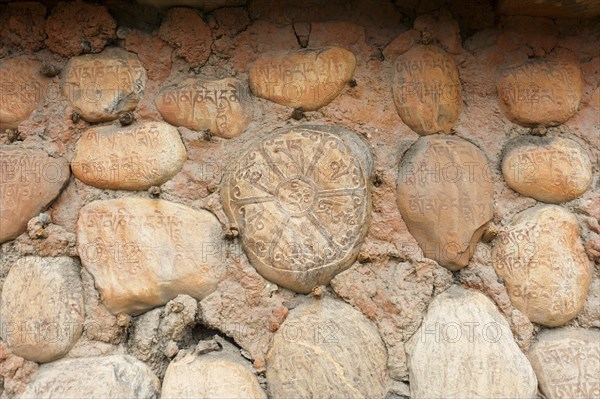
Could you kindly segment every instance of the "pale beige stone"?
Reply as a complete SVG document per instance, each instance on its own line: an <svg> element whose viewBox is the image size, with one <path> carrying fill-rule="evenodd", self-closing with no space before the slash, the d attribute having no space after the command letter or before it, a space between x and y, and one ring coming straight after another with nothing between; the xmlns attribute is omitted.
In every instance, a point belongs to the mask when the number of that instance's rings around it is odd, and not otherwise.
<svg viewBox="0 0 600 399"><path fill-rule="evenodd" d="M239 81L233 78L229 78L218 80L210 80L202 78L188 78L174 85L161 89L154 102L165 121L177 126L183 126L196 130L208 130L214 135L226 138L236 137L240 135L252 119L253 112L248 93Z"/></svg>
<svg viewBox="0 0 600 399"><path fill-rule="evenodd" d="M79 266L70 257L44 258L31 256L18 259L12 266L3 286L0 307L0 322L2 339L6 342L13 353L26 359L40 363L50 362L64 356L81 336L84 317L83 292Z"/></svg>
<svg viewBox="0 0 600 399"><path fill-rule="evenodd" d="M58 195L70 176L68 163L63 157L53 158L43 150L26 149L13 145L9 146L0 146L0 243L13 239L25 231L29 220L47 207Z"/></svg>
<svg viewBox="0 0 600 399"><path fill-rule="evenodd" d="M177 129L169 124L161 122L146 122L139 125L124 128L113 126L106 126L89 129L81 137L77 143L75 153L71 162L71 167L75 176L80 180L95 187L120 190L145 190L152 186L160 186L179 172L187 158L187 153Z"/></svg>
<svg viewBox="0 0 600 399"><path fill-rule="evenodd" d="M146 72L136 55L117 48L109 48L98 54L91 54L71 58L62 72L62 91L64 95L71 103L74 109L78 111L83 119L89 122L97 122L110 121L118 118L120 113L135 109L143 93L147 78Z"/></svg>
<svg viewBox="0 0 600 399"><path fill-rule="evenodd" d="M267 356L267 378L269 393L272 398L348 398L381 399L386 396L388 386L387 359L385 347L375 326L361 313L344 302L326 297L320 300L309 298L307 302L292 310L286 320L275 334L272 347Z"/></svg>
<svg viewBox="0 0 600 399"><path fill-rule="evenodd" d="M455 271L467 265L477 244L493 215L493 189L488 162L484 153L473 144L456 136L436 135L422 137L406 152L401 161L397 189L397 203L401 214L409 230L421 247L425 256L434 260L450 270Z"/></svg>
<svg viewBox="0 0 600 399"><path fill-rule="evenodd" d="M538 341L531 346L528 356L539 380L540 389L547 399L586 399L598 397L600 393L600 332L596 329L592 330L574 329L543 330L537 337Z"/></svg>
<svg viewBox="0 0 600 399"><path fill-rule="evenodd" d="M462 101L462 91L458 71L452 58L436 45L417 45L397 57L394 66L393 97L398 112L404 123L421 136L438 133L450 133L459 115Z"/></svg>
<svg viewBox="0 0 600 399"><path fill-rule="evenodd" d="M459 286L453 286L435 298L430 304L421 326L406 345L408 360L411 399L461 399L478 398L503 399L507 398L532 399L537 398L537 380L531 365L515 342L509 326L492 301L481 293L465 289Z"/></svg>
<svg viewBox="0 0 600 399"><path fill-rule="evenodd" d="M498 275L503 278L513 305L523 312L533 322L551 327L559 326L574 318L584 305L591 281L591 262L587 257L580 236L580 232L575 216L559 206L541 204L518 213L506 228L498 233L492 253L493 265Z"/></svg>
<svg viewBox="0 0 600 399"><path fill-rule="evenodd" d="M519 193L547 203L558 203L572 200L581 196L590 187L592 180L592 166L586 151L576 142L567 138L526 136L508 144L502 162L502 172L508 186Z"/></svg>
<svg viewBox="0 0 600 399"><path fill-rule="evenodd" d="M224 271L223 267L222 228L216 217L208 211L192 209L182 205L166 201L137 198L118 199L92 202L81 209L77 226L78 252L84 266L94 277L96 287L100 293L102 301L114 315L120 312L138 314L166 303L180 294L186 294L200 300L214 291Z"/></svg>
<svg viewBox="0 0 600 399"><path fill-rule="evenodd" d="M316 110L328 104L339 95L343 88L351 79L356 66L356 58L352 52L338 47L326 47L320 48L262 53L250 68L249 73L249 81L252 92L257 96L283 105L308 111Z"/></svg>
<svg viewBox="0 0 600 399"><path fill-rule="evenodd" d="M297 292L306 293L316 286L325 285L338 273L350 267L356 258L370 221L371 197L370 179L373 169L370 149L354 132L336 127L303 125L279 130L255 143L235 164L235 169L227 172L221 191L224 209L229 217L239 228L243 247L252 264L261 275L272 282Z"/></svg>

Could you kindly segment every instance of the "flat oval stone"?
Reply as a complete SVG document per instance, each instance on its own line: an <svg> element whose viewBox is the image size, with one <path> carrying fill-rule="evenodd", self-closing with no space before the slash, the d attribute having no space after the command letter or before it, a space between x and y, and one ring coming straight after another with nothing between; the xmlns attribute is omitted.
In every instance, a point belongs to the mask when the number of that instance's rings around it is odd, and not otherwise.
<svg viewBox="0 0 600 399"><path fill-rule="evenodd" d="M62 73L62 92L80 114L83 119L89 122L103 122L117 119L122 112L133 111L136 107L143 93L147 78L146 72L138 58L135 54L116 48L109 48L98 54L91 54L74 57L69 60Z"/></svg>
<svg viewBox="0 0 600 399"><path fill-rule="evenodd" d="M411 398L444 399L471 399L487 398L501 399L510 398L533 399L537 397L537 379L530 363L515 342L509 326L492 301L484 295L455 285L433 299L421 326L406 344L408 363Z"/></svg>
<svg viewBox="0 0 600 399"><path fill-rule="evenodd" d="M31 256L18 259L11 267L2 289L0 311L1 333L4 340L14 354L38 363L50 362L64 356L80 337L83 329L84 312L83 291L80 275L80 268L71 257L46 258Z"/></svg>
<svg viewBox="0 0 600 399"><path fill-rule="evenodd" d="M563 398L586 399L600 396L600 379L598 375L600 368L600 332L596 329L592 330L576 329L543 330L537 337L538 341L531 346L528 356L539 380L540 389L547 399L559 399Z"/></svg>
<svg viewBox="0 0 600 399"><path fill-rule="evenodd" d="M587 191L592 181L592 166L586 151L577 143L570 139L555 137L540 137L526 136L506 145L502 162L502 171L507 185L518 193L549 203L558 203L572 200L577 198Z"/></svg>
<svg viewBox="0 0 600 399"><path fill-rule="evenodd" d="M0 97L0 129L15 128L23 121L27 119L41 101L45 98L47 86L50 80L39 73L41 63L24 56L7 59L3 59L0 65L0 82L2 82L2 94Z"/></svg>
<svg viewBox="0 0 600 399"><path fill-rule="evenodd" d="M21 148L14 145L9 146L0 146L0 243L10 240L15 238L26 230L28 221L42 211L57 197L64 185L68 182L70 175L68 163L64 158L52 158L45 151Z"/></svg>
<svg viewBox="0 0 600 399"><path fill-rule="evenodd" d="M250 87L254 95L283 105L308 111L316 110L328 104L339 95L343 88L351 79L356 66L356 58L352 52L338 47L327 47L292 51L283 51L263 53L251 66L249 72L249 79Z"/></svg>
<svg viewBox="0 0 600 399"><path fill-rule="evenodd" d="M47 398L52 399L71 398L136 399L158 399L160 391L160 381L147 365L130 356L122 355L112 355L107 356L65 359L41 366L40 368L19 398L28 399Z"/></svg>
<svg viewBox="0 0 600 399"><path fill-rule="evenodd" d="M246 92L239 81L233 78L229 78L218 80L209 80L198 78L188 78L177 84L162 88L155 99L155 103L159 112L166 121L177 126L183 126L196 130L209 130L213 134L220 137L229 138L236 137L240 135L252 119L252 109Z"/></svg>
<svg viewBox="0 0 600 399"><path fill-rule="evenodd" d="M506 69L497 83L498 96L501 109L510 120L520 125L527 126L555 126L564 123L576 113L579 106L583 90L583 82L579 66L573 62L544 60L534 60L529 61L518 67Z"/></svg>
<svg viewBox="0 0 600 399"><path fill-rule="evenodd" d="M512 303L533 322L550 327L560 326L575 317L584 305L591 281L591 262L587 257L581 239L577 221L573 215L560 206L541 204L518 213L509 224L496 238L492 253L493 265L498 275L504 279Z"/></svg>
<svg viewBox="0 0 600 399"><path fill-rule="evenodd" d="M467 265L480 239L493 215L493 192L492 181L486 156L479 148L467 141L456 136L436 135L422 137L406 152L401 161L397 189L397 203L401 214L410 232L418 242L425 256L434 260L450 270L455 271Z"/></svg>
<svg viewBox="0 0 600 399"><path fill-rule="evenodd" d="M222 228L216 217L208 211L192 209L182 205L166 201L128 197L119 199L92 202L81 209L77 226L78 252L84 266L93 276L102 301L113 314L121 313L138 314L166 303L180 294L186 294L200 300L214 291L224 271L221 259Z"/></svg>
<svg viewBox="0 0 600 399"><path fill-rule="evenodd" d="M320 300L313 299L293 309L274 336L272 346L266 358L267 364L266 374L270 396L274 398L385 398L387 391L387 360L386 349L376 328L363 314L344 302L326 297Z"/></svg>
<svg viewBox="0 0 600 399"><path fill-rule="evenodd" d="M77 143L75 153L71 163L71 167L75 176L80 180L90 185L101 188L120 190L145 190L152 186L160 186L179 172L187 158L187 153L177 129L169 124L161 122L146 122L139 125L123 128L112 126L105 126L89 129L83 134Z"/></svg>
<svg viewBox="0 0 600 399"><path fill-rule="evenodd" d="M434 45L415 45L407 52L397 57L394 63L394 74L393 91L394 101L399 114L404 123L421 136L438 133L450 133L459 115L462 98L461 85L457 68L452 58L440 48Z"/></svg>
<svg viewBox="0 0 600 399"><path fill-rule="evenodd" d="M221 192L224 209L230 220L239 227L243 247L252 264L263 277L281 286L297 292L308 293L316 286L328 284L332 277L351 266L356 258L370 221L370 179L373 169L370 148L356 134L343 128L305 125L279 130L255 143L235 164L235 169L226 173Z"/></svg>

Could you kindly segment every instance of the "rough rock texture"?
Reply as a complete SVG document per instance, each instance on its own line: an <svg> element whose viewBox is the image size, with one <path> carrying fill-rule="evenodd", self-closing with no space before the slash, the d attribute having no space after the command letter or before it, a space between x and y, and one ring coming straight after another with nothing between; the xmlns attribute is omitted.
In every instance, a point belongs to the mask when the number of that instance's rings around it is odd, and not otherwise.
<svg viewBox="0 0 600 399"><path fill-rule="evenodd" d="M103 357L92 357L73 359L66 359L41 366L38 372L22 394L18 396L19 399L60 398L94 398L117 399L159 399L160 382L148 367L141 362L129 356L114 355Z"/></svg>
<svg viewBox="0 0 600 399"><path fill-rule="evenodd" d="M10 397L23 392L26 387L26 383L30 382L31 376L38 370L38 365L33 362L24 360L24 359L11 353L5 342L0 341L0 381L2 381L2 387L4 390L4 394Z"/></svg>
<svg viewBox="0 0 600 399"><path fill-rule="evenodd" d="M47 207L49 203L55 199L69 178L69 168L65 159L60 157L52 157L42 150L27 149L15 145L11 146L0 146L0 157L1 161L0 174L0 195L1 199L0 208L0 243L13 239L25 231L29 220Z"/></svg>
<svg viewBox="0 0 600 399"><path fill-rule="evenodd" d="M592 180L592 166L586 151L576 142L567 138L553 137L530 137L526 136L508 144L502 161L502 172L507 185L519 193L547 203L558 203L572 200L578 198L590 187Z"/></svg>
<svg viewBox="0 0 600 399"><path fill-rule="evenodd" d="M223 7L231 7L240 6L246 4L247 0L137 0L141 3L145 3L157 7L165 8L177 6L197 7L207 12Z"/></svg>
<svg viewBox="0 0 600 399"><path fill-rule="evenodd" d="M450 133L459 115L462 101L462 94L458 71L454 62L444 51L435 45L419 45L413 47L405 53L396 58L394 69L393 95L395 104L402 121L417 133L421 135L440 133Z"/></svg>
<svg viewBox="0 0 600 399"><path fill-rule="evenodd" d="M75 176L87 184L101 188L131 190L143 190L153 186L159 186L178 173L187 159L187 154L179 133L176 128L166 123L158 122L146 122L126 128L111 126L100 127L87 130L78 141L71 163L71 167Z"/></svg>
<svg viewBox="0 0 600 399"><path fill-rule="evenodd" d="M511 15L526 15L541 16L553 18L588 18L600 15L600 4L593 0L563 0L559 1L553 0L500 0L498 4L498 9L500 13Z"/></svg>
<svg viewBox="0 0 600 399"><path fill-rule="evenodd" d="M6 342L13 353L26 359L40 363L50 362L65 355L82 334L84 316L82 283L79 273L80 269L73 259L68 257L52 258L26 257L18 260L11 268L2 290L0 309L0 318L2 339Z"/></svg>
<svg viewBox="0 0 600 399"><path fill-rule="evenodd" d="M42 4L35 2L19 2L0 5L0 45L5 46L20 48L30 51L35 51L44 47L44 40L46 36L44 29L46 11L46 7Z"/></svg>
<svg viewBox="0 0 600 399"><path fill-rule="evenodd" d="M537 205L516 215L509 226L498 234L493 250L493 264L499 276L503 278L513 303L520 310L533 322L552 327L561 325L572 319L582 308L589 289L591 276L591 266L581 242L579 226L575 217L563 208L553 205Z"/></svg>
<svg viewBox="0 0 600 399"><path fill-rule="evenodd" d="M71 58L62 73L62 90L63 94L83 119L89 122L97 122L110 121L118 118L120 113L135 109L143 93L147 78L146 72L136 55L119 49L110 48L100 54L86 55Z"/></svg>
<svg viewBox="0 0 600 399"><path fill-rule="evenodd" d="M372 160L370 150L355 133L341 128L304 125L280 130L255 143L251 149L240 158L234 169L228 172L221 191L225 212L239 228L243 247L251 262L262 276L279 285L297 292L308 293L316 286L328 284L333 276L349 267L355 260L369 224L369 214L371 207L370 176L372 172Z"/></svg>
<svg viewBox="0 0 600 399"><path fill-rule="evenodd" d="M537 375L542 393L549 399L569 398L578 399L587 399L597 396L600 392L600 379L598 375L600 368L600 332L596 330L570 329L559 329L555 330L546 330L538 335L538 340L530 349L528 357Z"/></svg>
<svg viewBox="0 0 600 399"><path fill-rule="evenodd" d="M453 54L460 54L462 50L460 31L458 22L453 18L451 13L446 9L441 9L440 11L430 14L421 15L416 18L413 25L413 29L419 32L423 35L429 34L431 39L435 38L446 52Z"/></svg>
<svg viewBox="0 0 600 399"><path fill-rule="evenodd" d="M149 80L154 80L160 83L166 79L169 75L172 64L171 56L173 49L166 43L158 37L149 35L149 34L135 30L129 32L125 38L125 50L136 53L140 61L147 72Z"/></svg>
<svg viewBox="0 0 600 399"><path fill-rule="evenodd" d="M343 302L326 297L322 299L310 298L304 303L292 311L275 335L272 347L267 357L267 377L269 393L273 398L384 398L387 392L387 360L385 347L375 326L362 314Z"/></svg>
<svg viewBox="0 0 600 399"><path fill-rule="evenodd" d="M106 8L100 5L83 2L65 2L60 3L53 8L46 21L45 30L48 37L45 42L46 46L52 51L68 57L86 53L97 53L102 51L107 42L115 37L116 23Z"/></svg>
<svg viewBox="0 0 600 399"><path fill-rule="evenodd" d="M454 286L432 300L421 326L407 344L408 368L409 366L411 398L445 399L452 398L528 398L532 399L537 397L537 382L535 373L527 359L515 343L508 325L493 303L483 294L465 289L459 286Z"/></svg>
<svg viewBox="0 0 600 399"><path fill-rule="evenodd" d="M155 100L156 106L164 120L176 126L183 126L196 130L208 130L216 136L227 138L237 137L242 133L252 118L253 112L247 89L237 79L229 78L218 80L211 80L200 78L188 78L177 84L161 89Z"/></svg>
<svg viewBox="0 0 600 399"><path fill-rule="evenodd" d="M222 228L215 216L206 210L198 211L182 205L162 200L153 200L138 198L124 198L90 203L81 209L77 226L78 252L83 264L93 276L103 302L114 315L120 312L138 314L164 304L180 294L186 294L200 300L214 291L223 272L221 245Z"/></svg>
<svg viewBox="0 0 600 399"><path fill-rule="evenodd" d="M188 62L194 65L203 65L210 56L213 40L210 27L205 23L195 10L187 8L180 8L176 7L170 9L167 13L158 33L159 37L175 49L174 54L183 58Z"/></svg>
<svg viewBox="0 0 600 399"><path fill-rule="evenodd" d="M249 83L253 94L279 104L308 111L319 109L328 104L339 95L342 90L352 77L356 66L356 59L354 54L347 50L337 47L306 49L289 52L270 52L262 54L251 66L249 72Z"/></svg>
<svg viewBox="0 0 600 399"><path fill-rule="evenodd" d="M450 270L454 271L466 266L493 215L493 191L490 170L485 154L476 146L465 140L454 136L437 135L422 137L405 153L401 161L397 189L397 202L399 210L411 233L419 243L425 256L435 260Z"/></svg>

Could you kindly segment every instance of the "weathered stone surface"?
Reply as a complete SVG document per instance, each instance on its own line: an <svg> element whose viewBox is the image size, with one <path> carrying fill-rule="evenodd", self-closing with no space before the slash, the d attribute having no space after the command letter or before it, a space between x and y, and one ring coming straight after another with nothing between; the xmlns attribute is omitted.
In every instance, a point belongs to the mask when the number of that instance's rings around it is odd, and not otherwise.
<svg viewBox="0 0 600 399"><path fill-rule="evenodd" d="M116 355L101 357L92 357L72 359L65 359L42 366L23 394L18 399L58 398L94 398L117 399L159 399L160 384L159 380L145 364L129 356Z"/></svg>
<svg viewBox="0 0 600 399"><path fill-rule="evenodd" d="M356 134L346 129L334 127L305 125L279 130L258 142L236 162L235 170L228 171L221 192L225 212L239 228L243 247L252 264L262 276L279 285L297 292L306 293L316 286L328 284L332 277L346 269L354 262L370 221L370 178L373 167L370 149Z"/></svg>
<svg viewBox="0 0 600 399"><path fill-rule="evenodd" d="M352 52L338 47L326 47L324 48L307 49L292 51L269 52L261 54L250 68L249 73L249 81L252 92L257 96L283 105L308 111L316 110L328 104L339 95L343 88L351 79L356 66L356 58Z"/></svg>
<svg viewBox="0 0 600 399"><path fill-rule="evenodd" d="M411 398L443 399L490 398L502 399L507 398L537 398L537 380L533 369L525 356L514 342L510 328L491 300L479 292L467 290L459 286L454 286L432 300L421 326L406 345L408 360Z"/></svg>
<svg viewBox="0 0 600 399"><path fill-rule="evenodd" d="M572 200L578 198L590 187L592 180L592 166L586 151L576 142L567 138L525 136L507 145L502 162L502 172L507 185L519 193L547 203L558 203Z"/></svg>
<svg viewBox="0 0 600 399"><path fill-rule="evenodd" d="M174 50L175 55L184 58L187 62L197 65L203 65L208 59L211 53L211 47L213 43L212 33L210 28L202 19L195 9L175 7L170 9L167 13L158 33L161 38L176 50Z"/></svg>
<svg viewBox="0 0 600 399"><path fill-rule="evenodd" d="M175 85L166 87L161 90L155 100L156 105L158 110L166 121L174 125L181 126L196 130L209 130L214 135L226 138L232 138L240 135L246 127L252 118L252 108L247 91L238 80L231 78L216 80L210 80L198 78L188 78Z"/></svg>
<svg viewBox="0 0 600 399"><path fill-rule="evenodd" d="M498 234L492 251L494 268L499 276L503 278L507 287L512 303L533 322L551 327L562 325L573 318L583 307L591 281L591 267L580 238L580 231L575 217L566 210L558 206L541 204L518 213L508 226Z"/></svg>
<svg viewBox="0 0 600 399"><path fill-rule="evenodd" d="M397 57L394 66L393 96L397 110L404 123L417 133L423 135L438 133L450 133L459 114L462 101L462 94L458 71L454 62L443 50L434 45L416 45L406 52Z"/></svg>
<svg viewBox="0 0 600 399"><path fill-rule="evenodd" d="M272 398L384 398L387 392L386 350L376 328L366 317L346 303L326 297L320 300L313 299L308 303L303 304L292 310L286 320L274 336L273 345L267 356L267 374L268 388Z"/></svg>
<svg viewBox="0 0 600 399"><path fill-rule="evenodd" d="M74 175L79 179L86 183L99 188L135 190L144 190L154 185L159 186L171 178L180 171L187 158L187 153L176 128L163 122L146 122L139 125L126 128L111 126L98 127L87 130L78 141L71 165Z"/></svg>
<svg viewBox="0 0 600 399"><path fill-rule="evenodd" d="M114 314L121 312L138 314L165 303L183 293L200 300L215 290L222 273L221 249L222 228L216 217L208 211L197 211L182 205L166 201L137 198L118 199L92 202L81 209L77 226L78 252L84 265L94 277L96 286L106 307Z"/></svg>
<svg viewBox="0 0 600 399"><path fill-rule="evenodd" d="M576 62L564 60L542 60L534 59L514 68L508 68L504 70L497 84L498 95L500 106L505 115L512 121L523 126L553 126L562 124L572 117L577 111L580 103L583 89L583 82L580 69Z"/></svg>
<svg viewBox="0 0 600 399"><path fill-rule="evenodd" d="M529 350L528 357L537 375L542 393L549 399L571 398L576 399L586 399L600 396L600 380L598 376L600 371L600 332L595 330L569 329L545 330L537 336L538 340Z"/></svg>
<svg viewBox="0 0 600 399"><path fill-rule="evenodd" d="M2 82L2 94L0 97L0 129L11 128L17 127L19 123L27 119L37 106L44 98L46 94L46 90L49 80L39 73L40 63L25 56L15 57L17 58L3 59L0 63L0 82Z"/></svg>
<svg viewBox="0 0 600 399"><path fill-rule="evenodd" d="M397 188L397 202L399 210L411 233L419 243L425 256L435 260L450 270L454 271L466 266L473 253L477 244L493 215L493 190L488 162L485 155L479 148L467 141L455 136L436 135L422 137L406 152L401 162Z"/></svg>
<svg viewBox="0 0 600 399"><path fill-rule="evenodd" d="M99 122L117 119L121 112L130 111L135 109L143 92L147 79L146 72L135 54L111 47L100 54L87 55L71 58L63 71L62 92L80 114L83 119L89 122Z"/></svg>
<svg viewBox="0 0 600 399"><path fill-rule="evenodd" d="M600 3L594 0L500 0L498 4L498 9L500 13L510 15L523 15L540 16L554 18L591 18L600 15Z"/></svg>
<svg viewBox="0 0 600 399"><path fill-rule="evenodd" d="M42 211L52 201L56 198L64 185L70 178L68 162L62 158L52 158L43 150L25 149L14 146L0 146L0 243L15 238L26 230L27 222Z"/></svg>
<svg viewBox="0 0 600 399"><path fill-rule="evenodd" d="M84 321L83 293L79 266L69 257L48 258L34 257L23 257L14 263L3 286L0 309L0 333L13 353L26 359L40 363L50 362L59 358L68 352L81 335Z"/></svg>
<svg viewBox="0 0 600 399"><path fill-rule="evenodd" d="M34 51L43 48L46 35L44 31L46 8L43 4L35 2L20 2L0 5L0 44L4 46L12 46Z"/></svg>

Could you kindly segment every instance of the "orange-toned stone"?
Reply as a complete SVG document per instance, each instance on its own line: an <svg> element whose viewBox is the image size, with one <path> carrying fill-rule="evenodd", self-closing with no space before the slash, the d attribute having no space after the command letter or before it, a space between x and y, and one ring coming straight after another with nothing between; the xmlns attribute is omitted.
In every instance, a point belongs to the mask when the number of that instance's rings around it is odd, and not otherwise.
<svg viewBox="0 0 600 399"><path fill-rule="evenodd" d="M158 33L159 37L175 49L175 55L184 58L187 62L197 65L203 65L208 59L211 53L211 48L213 41L211 30L209 26L204 22L196 10L182 7L176 7L170 9L167 13Z"/></svg>
<svg viewBox="0 0 600 399"><path fill-rule="evenodd" d="M328 104L339 95L345 85L351 80L356 64L356 58L352 52L338 47L327 47L292 51L269 52L261 54L251 67L249 73L249 81L252 92L257 96L283 105L308 111L316 110Z"/></svg>
<svg viewBox="0 0 600 399"><path fill-rule="evenodd" d="M391 42L384 48L382 52L386 60L394 61L397 57L405 53L410 50L413 46L417 44L421 38L421 34L417 30L411 29L404 32Z"/></svg>
<svg viewBox="0 0 600 399"><path fill-rule="evenodd" d="M5 46L11 46L33 51L38 50L44 47L44 40L46 36L44 28L46 12L46 8L43 4L36 2L14 2L0 5L0 45Z"/></svg>

